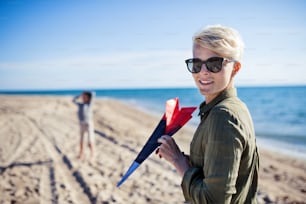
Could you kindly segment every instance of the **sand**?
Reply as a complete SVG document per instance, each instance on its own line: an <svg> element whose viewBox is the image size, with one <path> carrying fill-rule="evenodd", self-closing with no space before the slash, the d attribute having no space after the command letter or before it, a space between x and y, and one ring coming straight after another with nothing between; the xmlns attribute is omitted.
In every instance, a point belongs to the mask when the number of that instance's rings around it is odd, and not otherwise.
<svg viewBox="0 0 306 204"><path fill-rule="evenodd" d="M154 154L140 166L120 188L115 187L159 121L160 116L149 114L116 100L104 99L96 100L94 108L96 141L96 161L90 161L88 147L85 153L85 160L81 161L77 158L79 147L79 126L76 113L77 109L70 97L46 96L14 96L0 95L0 204L13 203L32 204L37 203L46 204L50 203L55 204L75 203L80 204L95 203L99 204L116 203L183 203L184 199L180 187L181 180L174 168ZM266 150L259 147L261 156L260 174L258 199L260 203L306 203L306 162L302 160ZM194 129L187 125L174 136L183 152L189 152L189 145Z"/></svg>

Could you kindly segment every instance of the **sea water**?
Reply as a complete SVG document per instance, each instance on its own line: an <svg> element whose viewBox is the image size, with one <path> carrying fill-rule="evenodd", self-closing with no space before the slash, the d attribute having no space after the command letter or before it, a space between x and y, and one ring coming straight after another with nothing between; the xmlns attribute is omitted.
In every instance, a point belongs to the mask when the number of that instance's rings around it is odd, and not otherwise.
<svg viewBox="0 0 306 204"><path fill-rule="evenodd" d="M261 146L285 153L289 153L301 157L306 158L306 86L289 86L287 87L237 87L238 96L245 102L249 109L253 119L258 143ZM120 100L154 114L163 115L166 100L173 98L178 97L180 102L180 106L198 106L205 99L200 94L196 88L163 88L159 89L108 89L94 90L98 98L114 98ZM64 95L73 96L79 94L82 90L57 90L55 91L0 91L0 94L26 94L49 95ZM199 122L198 110L193 115L193 119L189 122L195 129Z"/></svg>

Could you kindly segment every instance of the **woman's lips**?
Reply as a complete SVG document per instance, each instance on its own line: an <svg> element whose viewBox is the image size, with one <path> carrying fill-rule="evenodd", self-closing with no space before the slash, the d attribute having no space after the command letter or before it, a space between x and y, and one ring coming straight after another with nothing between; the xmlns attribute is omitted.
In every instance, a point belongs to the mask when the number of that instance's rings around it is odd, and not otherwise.
<svg viewBox="0 0 306 204"><path fill-rule="evenodd" d="M209 85L213 83L213 81L211 80L198 80L199 84L204 85Z"/></svg>

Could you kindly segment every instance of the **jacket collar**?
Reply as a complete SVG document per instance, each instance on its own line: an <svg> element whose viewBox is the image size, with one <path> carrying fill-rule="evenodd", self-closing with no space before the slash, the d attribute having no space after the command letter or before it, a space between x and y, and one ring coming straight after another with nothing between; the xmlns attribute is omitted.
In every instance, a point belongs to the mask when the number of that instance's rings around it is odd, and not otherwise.
<svg viewBox="0 0 306 204"><path fill-rule="evenodd" d="M204 118L215 105L227 98L234 97L238 96L237 95L237 93L236 88L228 88L223 91L209 103L207 105L205 100L200 106L200 108L199 117L200 115L202 120Z"/></svg>

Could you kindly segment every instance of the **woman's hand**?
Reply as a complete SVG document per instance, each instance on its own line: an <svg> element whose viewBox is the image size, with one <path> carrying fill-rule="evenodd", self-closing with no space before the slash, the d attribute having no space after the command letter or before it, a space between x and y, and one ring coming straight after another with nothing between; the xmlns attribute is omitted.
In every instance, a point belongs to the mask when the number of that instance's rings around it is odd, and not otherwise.
<svg viewBox="0 0 306 204"><path fill-rule="evenodd" d="M163 158L169 162L175 167L179 174L183 177L184 174L186 170L190 167L189 162L186 156L181 152L174 139L171 137L167 135L162 135L158 140L159 144L160 142L161 144L157 150L156 153L162 158Z"/></svg>

